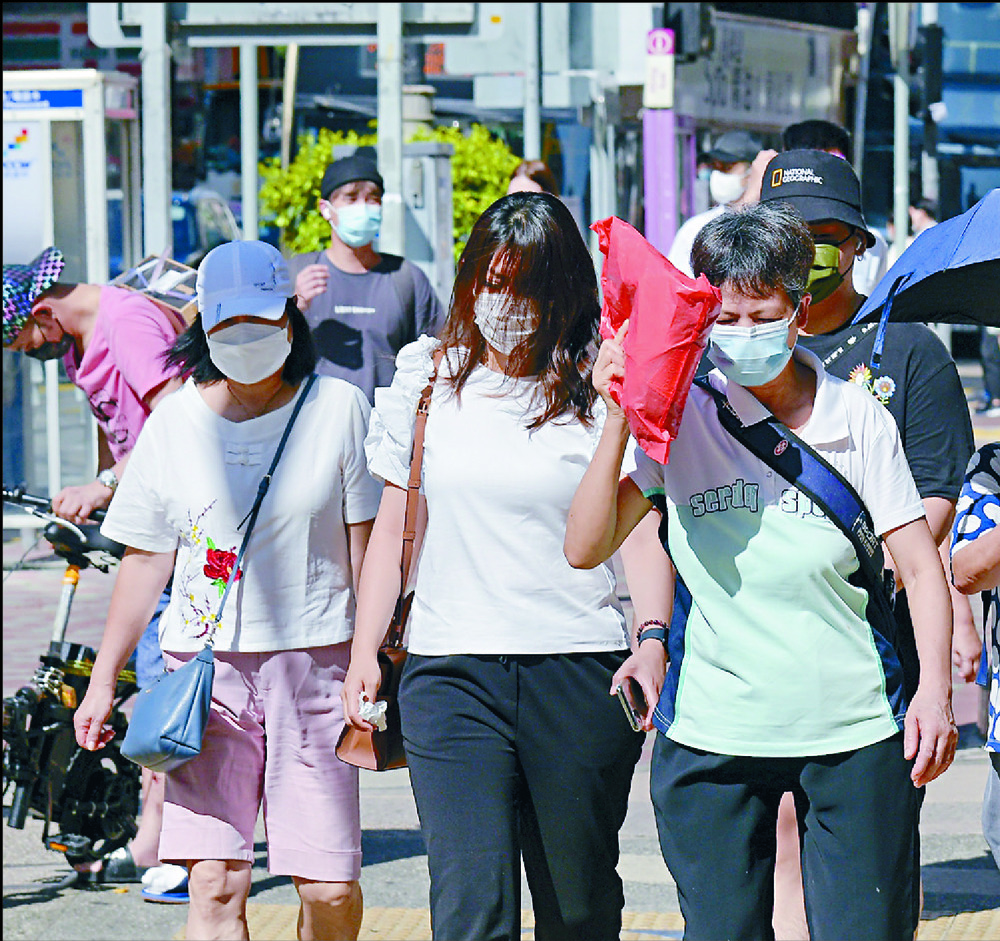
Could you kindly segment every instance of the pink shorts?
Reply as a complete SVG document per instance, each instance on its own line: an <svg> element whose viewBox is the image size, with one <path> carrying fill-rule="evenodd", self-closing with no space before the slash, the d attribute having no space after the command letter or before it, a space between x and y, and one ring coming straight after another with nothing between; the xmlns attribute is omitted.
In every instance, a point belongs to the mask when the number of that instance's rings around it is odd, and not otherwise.
<svg viewBox="0 0 1000 941"><path fill-rule="evenodd" d="M340 693L349 660L350 641L335 645L269 653L216 652L212 708L201 754L168 774L159 855L164 862L222 858L254 862L254 830L262 802L270 873L326 882L357 881L361 867L361 840L358 770L336 758L335 746L344 723ZM163 652L166 668L171 671L197 654Z"/></svg>

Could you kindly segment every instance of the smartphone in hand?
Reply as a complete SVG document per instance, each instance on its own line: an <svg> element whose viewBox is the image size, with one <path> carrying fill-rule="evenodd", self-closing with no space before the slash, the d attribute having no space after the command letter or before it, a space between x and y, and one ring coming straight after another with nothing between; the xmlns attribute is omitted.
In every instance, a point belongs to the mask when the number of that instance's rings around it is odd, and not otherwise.
<svg viewBox="0 0 1000 941"><path fill-rule="evenodd" d="M641 687L638 682L631 677L627 677L625 681L628 691L622 683L617 686L616 692L631 726L634 731L638 732L642 731L642 724L646 711L646 702Z"/></svg>

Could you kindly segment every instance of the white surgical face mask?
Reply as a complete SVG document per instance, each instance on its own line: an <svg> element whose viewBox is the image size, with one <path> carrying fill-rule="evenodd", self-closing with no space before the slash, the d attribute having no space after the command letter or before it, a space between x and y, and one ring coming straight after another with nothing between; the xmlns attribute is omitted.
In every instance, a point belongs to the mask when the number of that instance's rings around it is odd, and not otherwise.
<svg viewBox="0 0 1000 941"><path fill-rule="evenodd" d="M372 205L365 203L352 203L335 208L337 221L334 228L341 240L350 247L358 248L370 244L378 236L382 217L382 208L380 204Z"/></svg>
<svg viewBox="0 0 1000 941"><path fill-rule="evenodd" d="M710 196L717 205L728 205L741 197L746 189L746 179L747 175L745 172L727 173L717 170L712 170L709 181Z"/></svg>
<svg viewBox="0 0 1000 941"><path fill-rule="evenodd" d="M749 328L716 324L712 329L708 355L712 362L731 380L745 387L752 387L762 385L774 379L782 370L792 354L792 348L788 346L788 335L794 314L792 318L759 325Z"/></svg>
<svg viewBox="0 0 1000 941"><path fill-rule="evenodd" d="M291 350L287 327L255 323L240 323L220 330L207 338L210 359L225 376L239 383L248 384L259 382L281 369Z"/></svg>
<svg viewBox="0 0 1000 941"><path fill-rule="evenodd" d="M537 328L537 315L529 305L521 306L515 305L505 293L483 291L476 298L474 305L474 319L483 336L492 348L505 355L510 355L519 343L532 334Z"/></svg>

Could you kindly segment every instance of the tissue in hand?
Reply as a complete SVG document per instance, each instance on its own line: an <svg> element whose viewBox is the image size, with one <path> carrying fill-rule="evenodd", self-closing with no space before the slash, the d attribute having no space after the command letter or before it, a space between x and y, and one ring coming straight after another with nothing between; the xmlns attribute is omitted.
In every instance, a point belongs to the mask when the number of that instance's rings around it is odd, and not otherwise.
<svg viewBox="0 0 1000 941"><path fill-rule="evenodd" d="M363 694L359 694L359 700L358 711L360 718L369 721L375 726L378 731L386 731L387 727L385 717L386 710L388 705L386 701L380 701L372 702L365 699Z"/></svg>

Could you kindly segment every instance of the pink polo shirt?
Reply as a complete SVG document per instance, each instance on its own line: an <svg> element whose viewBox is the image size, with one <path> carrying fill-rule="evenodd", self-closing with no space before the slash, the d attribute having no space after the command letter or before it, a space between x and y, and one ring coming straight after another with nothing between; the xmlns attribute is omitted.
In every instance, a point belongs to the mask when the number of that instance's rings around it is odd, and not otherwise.
<svg viewBox="0 0 1000 941"><path fill-rule="evenodd" d="M63 359L69 379L85 392L98 423L106 437L115 463L130 452L149 413L142 399L177 373L165 365L161 356L174 344L177 334L170 317L146 297L134 291L107 286L101 288L98 316L90 343L78 363L74 348Z"/></svg>

